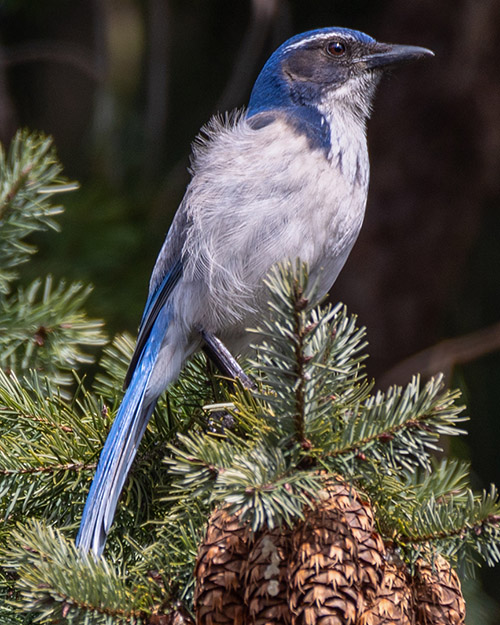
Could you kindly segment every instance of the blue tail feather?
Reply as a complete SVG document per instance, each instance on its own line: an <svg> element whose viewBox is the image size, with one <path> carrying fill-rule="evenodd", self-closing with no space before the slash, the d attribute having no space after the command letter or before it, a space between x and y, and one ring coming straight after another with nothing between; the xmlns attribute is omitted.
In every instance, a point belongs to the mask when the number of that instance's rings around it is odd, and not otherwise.
<svg viewBox="0 0 500 625"><path fill-rule="evenodd" d="M105 443L86 502L76 543L82 551L87 552L91 549L96 555L100 555L104 547L106 537L112 523L117 503L138 448L156 403L156 398L151 399L146 396L148 385L161 348L162 340L165 335L170 316L168 310L164 309L158 317L149 337Z"/></svg>

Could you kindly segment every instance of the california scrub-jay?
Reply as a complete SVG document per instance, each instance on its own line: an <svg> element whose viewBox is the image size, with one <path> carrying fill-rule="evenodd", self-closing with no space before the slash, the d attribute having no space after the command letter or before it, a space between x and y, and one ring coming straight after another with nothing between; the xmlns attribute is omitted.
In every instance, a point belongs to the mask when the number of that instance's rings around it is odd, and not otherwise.
<svg viewBox="0 0 500 625"><path fill-rule="evenodd" d="M308 264L311 279L317 281L319 297L327 292L339 274L361 229L367 196L369 167L365 128L377 83L386 69L433 53L420 47L383 44L358 31L341 28L324 28L297 35L282 44L266 63L253 88L247 110L224 119L213 117L194 144L191 168L192 178L171 226L152 273L149 293L139 330L137 343L125 381L127 390L105 444L85 506L77 543L82 551L100 554L112 523L118 499L138 447L159 395L176 379L187 358L202 346L203 338L214 339L210 347L216 351L219 340L234 354L241 354L251 341L247 331L267 310L263 280L272 265L282 260L299 258Z"/></svg>

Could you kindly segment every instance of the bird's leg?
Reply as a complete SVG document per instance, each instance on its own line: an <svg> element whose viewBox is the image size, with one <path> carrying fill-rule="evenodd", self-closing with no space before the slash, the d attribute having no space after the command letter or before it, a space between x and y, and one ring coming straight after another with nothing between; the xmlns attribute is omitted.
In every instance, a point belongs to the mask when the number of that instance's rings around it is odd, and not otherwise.
<svg viewBox="0 0 500 625"><path fill-rule="evenodd" d="M200 330L204 343L203 349L206 354L219 369L223 374L234 379L238 378L246 389L255 389L255 384L247 374L242 369L236 360L222 342L213 334L205 330Z"/></svg>

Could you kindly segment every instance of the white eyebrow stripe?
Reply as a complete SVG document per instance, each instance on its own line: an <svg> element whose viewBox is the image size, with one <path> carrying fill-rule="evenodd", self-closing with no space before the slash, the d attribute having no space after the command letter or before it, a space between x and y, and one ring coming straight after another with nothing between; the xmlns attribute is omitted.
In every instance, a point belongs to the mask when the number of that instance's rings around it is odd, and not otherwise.
<svg viewBox="0 0 500 625"><path fill-rule="evenodd" d="M308 43L312 41L322 41L334 38L336 36L345 40L353 40L352 37L346 36L346 33L338 33L333 32L329 33L318 34L312 35L307 38L293 43L286 46L285 51L294 49L299 48Z"/></svg>
<svg viewBox="0 0 500 625"><path fill-rule="evenodd" d="M317 34L301 40L286 46L285 50L289 50L298 48L312 41L320 41L324 40L329 39L333 36L333 32L329 34L318 35Z"/></svg>

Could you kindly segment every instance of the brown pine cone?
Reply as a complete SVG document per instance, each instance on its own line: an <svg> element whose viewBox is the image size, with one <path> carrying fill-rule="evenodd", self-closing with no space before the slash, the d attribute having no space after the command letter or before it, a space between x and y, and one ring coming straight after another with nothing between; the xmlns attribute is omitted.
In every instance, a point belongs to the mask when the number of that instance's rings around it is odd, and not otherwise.
<svg viewBox="0 0 500 625"><path fill-rule="evenodd" d="M416 572L413 582L413 594L418 625L464 625L466 611L459 578L446 559L439 555L434 560L432 564L422 559L416 561Z"/></svg>
<svg viewBox="0 0 500 625"><path fill-rule="evenodd" d="M200 546L194 573L196 582L194 600L197 625L244 625L247 621L244 603L241 573L242 567L248 556L250 533L250 528L245 524L241 524L237 515L231 515L222 507L211 514L205 539Z"/></svg>
<svg viewBox="0 0 500 625"><path fill-rule="evenodd" d="M290 623L290 613L288 603L288 561L290 554L290 529L277 527L272 530L264 529L253 545L245 569L244 583L245 589L245 600L249 614L249 622L255 625L286 625Z"/></svg>
<svg viewBox="0 0 500 625"><path fill-rule="evenodd" d="M383 577L374 599L368 610L364 612L359 621L359 625L411 625L415 624L412 600L412 594L409 576L405 564L389 560L384 563Z"/></svg>
<svg viewBox="0 0 500 625"><path fill-rule="evenodd" d="M384 546L380 537L374 530L373 512L368 502L364 501L356 491L339 478L329 478L321 494L321 500L316 508L307 512L305 521L299 525L292 535L292 554L289 565L290 583L290 607L292 615L292 625L349 625L357 622L367 605L375 596L382 577Z"/></svg>

